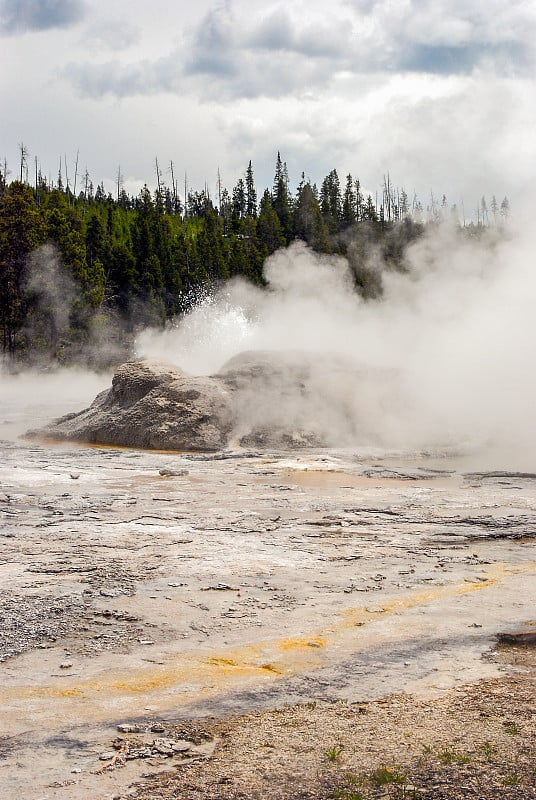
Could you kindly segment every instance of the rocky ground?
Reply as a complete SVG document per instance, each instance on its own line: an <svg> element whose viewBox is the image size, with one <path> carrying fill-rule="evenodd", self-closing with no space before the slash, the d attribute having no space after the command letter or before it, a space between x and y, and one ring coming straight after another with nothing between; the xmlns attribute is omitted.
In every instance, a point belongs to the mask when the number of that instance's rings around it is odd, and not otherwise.
<svg viewBox="0 0 536 800"><path fill-rule="evenodd" d="M493 653L497 633L527 625L534 619L535 580L536 476L444 453L410 454L349 451L174 453L54 445L5 439L0 466L0 660L1 684L0 777L5 798L85 800L118 797L232 798L365 797L531 797L534 695L533 664L529 655L512 668Z"/></svg>
<svg viewBox="0 0 536 800"><path fill-rule="evenodd" d="M432 798L436 800L461 800L465 798L523 800L536 797L536 658L533 650L516 648L493 655L499 663L510 665L505 676L454 689L432 698L405 694L393 695L372 702L346 703L314 703L285 707L273 712L252 714L205 725L201 731L218 742L212 757L183 758L175 761L166 775L135 785L127 795L142 800L168 799L181 800L306 800L378 800L382 798Z"/></svg>

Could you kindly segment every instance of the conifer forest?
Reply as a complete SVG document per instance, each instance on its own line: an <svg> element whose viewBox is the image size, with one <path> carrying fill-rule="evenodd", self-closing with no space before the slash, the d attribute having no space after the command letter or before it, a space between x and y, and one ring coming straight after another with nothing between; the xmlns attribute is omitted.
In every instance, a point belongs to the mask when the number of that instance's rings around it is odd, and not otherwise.
<svg viewBox="0 0 536 800"><path fill-rule="evenodd" d="M449 205L445 196L435 199L432 193L425 204L393 184L388 174L375 194L364 193L359 180L349 174L342 181L334 168L318 186L303 175L295 190L291 192L287 166L277 153L273 185L262 193L257 191L251 160L243 176L230 191L218 179L216 197L205 188L200 191L179 187L172 163L163 170L156 159L156 188L145 186L136 197L128 195L119 169L115 193L106 192L102 183L95 187L88 174L68 176L60 169L56 182L44 178L36 163L34 176L23 144L16 179L10 181L7 163L0 170L0 331L3 360L12 364L75 363L81 361L97 368L126 354L137 330L149 326L164 326L216 287L236 276L263 286L263 264L268 256L299 238L317 252L345 256L350 266L357 290L366 298L377 298L382 292L381 271L371 267L372 255L379 256L384 269L404 270L404 248L431 226L449 218L462 235L479 235L490 226L502 226L509 215L509 201L481 198L467 225L459 208Z"/></svg>

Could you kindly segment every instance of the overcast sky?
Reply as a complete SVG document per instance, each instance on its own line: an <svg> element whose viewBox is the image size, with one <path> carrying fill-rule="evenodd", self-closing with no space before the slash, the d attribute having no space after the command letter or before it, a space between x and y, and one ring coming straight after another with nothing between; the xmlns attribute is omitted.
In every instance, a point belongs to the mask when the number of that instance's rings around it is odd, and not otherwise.
<svg viewBox="0 0 536 800"><path fill-rule="evenodd" d="M536 151L536 103L535 84L536 0L330 0L285 0L196 0L0 0L0 158L7 157L12 174L17 173L18 145L23 142L46 174L56 179L60 155L65 156L72 174L78 149L81 172L87 168L95 184L102 180L110 189L120 166L127 190L136 193L144 183L155 186L154 156L166 172L172 159L181 181L186 170L191 187L215 190L218 167L224 184L231 189L251 158L259 190L272 183L277 150L287 162L293 185L302 172L318 183L334 167L342 178L350 171L369 191L379 187L387 170L395 184L418 194L425 205L431 191L449 201L473 206L481 195L508 196L513 207L533 181Z"/></svg>

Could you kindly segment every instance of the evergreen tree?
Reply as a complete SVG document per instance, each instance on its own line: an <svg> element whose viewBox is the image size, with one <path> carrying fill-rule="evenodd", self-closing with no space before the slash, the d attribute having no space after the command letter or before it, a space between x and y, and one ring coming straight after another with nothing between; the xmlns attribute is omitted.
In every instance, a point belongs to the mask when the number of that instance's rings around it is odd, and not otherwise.
<svg viewBox="0 0 536 800"><path fill-rule="evenodd" d="M108 263L110 256L110 246L109 235L100 217L93 212L86 222L85 244L86 242L86 260L89 266L92 266L97 259L104 263Z"/></svg>
<svg viewBox="0 0 536 800"><path fill-rule="evenodd" d="M334 168L326 177L321 184L320 195L320 206L323 217L330 233L335 233L339 230L342 217L342 205L339 176Z"/></svg>
<svg viewBox="0 0 536 800"><path fill-rule="evenodd" d="M408 195L403 188L400 194L399 213L400 218L403 220L407 218L409 212Z"/></svg>
<svg viewBox="0 0 536 800"><path fill-rule="evenodd" d="M494 194L492 197L491 204L491 209L493 218L493 222L496 223L497 219L497 216L499 209L498 203L496 198Z"/></svg>
<svg viewBox="0 0 536 800"><path fill-rule="evenodd" d="M285 239L279 217L276 212L272 204L272 199L268 190L265 190L260 205L259 216L257 222L257 235L262 252L267 256L274 252L285 245Z"/></svg>
<svg viewBox="0 0 536 800"><path fill-rule="evenodd" d="M323 252L329 252L329 236L321 212L319 203L309 182L304 183L304 175L298 189L294 206L294 232L296 236L302 239L315 248Z"/></svg>
<svg viewBox="0 0 536 800"><path fill-rule="evenodd" d="M362 219L372 222L379 222L379 218L373 201L370 193L367 197L366 202L363 208L362 215Z"/></svg>
<svg viewBox="0 0 536 800"><path fill-rule="evenodd" d="M347 174L346 183L342 206L342 223L344 227L349 227L357 221L357 199L353 179L351 174Z"/></svg>
<svg viewBox="0 0 536 800"><path fill-rule="evenodd" d="M66 195L57 190L52 190L43 204L47 228L47 238L55 243L59 250L64 267L70 271L73 277L82 290L89 296L95 288L98 296L102 287L94 287L93 280L101 279L102 275L97 276L88 271L86 257L86 244L83 229L84 225L81 211L75 206L70 206Z"/></svg>
<svg viewBox="0 0 536 800"><path fill-rule="evenodd" d="M233 189L232 200L232 213L233 229L238 230L238 222L243 219L246 214L247 203L246 196L246 189L244 181L241 177Z"/></svg>
<svg viewBox="0 0 536 800"><path fill-rule="evenodd" d="M292 235L292 208L290 195L288 189L288 174L286 164L281 161L280 153L278 152L277 156L273 190L272 193L272 208L277 215L284 238L287 244L291 241Z"/></svg>
<svg viewBox="0 0 536 800"><path fill-rule="evenodd" d="M252 218L256 218L257 214L257 194L256 192L253 174L252 163L250 159L246 173L245 185L246 197L246 215Z"/></svg>
<svg viewBox="0 0 536 800"><path fill-rule="evenodd" d="M28 258L31 252L45 241L45 229L39 213L35 207L31 189L21 182L17 181L10 184L4 193L0 207L0 328L2 332L2 347L4 352L14 358L16 347L16 335L23 325L25 317L25 292L28 275Z"/></svg>
<svg viewBox="0 0 536 800"><path fill-rule="evenodd" d="M483 225L487 225L489 223L489 219L487 205L486 201L485 196L482 196L480 203L480 207L482 216L482 223Z"/></svg>
<svg viewBox="0 0 536 800"><path fill-rule="evenodd" d="M223 232L225 236L229 233L232 219L232 210L233 206L231 198L227 189L225 187L221 193L219 212L223 222Z"/></svg>

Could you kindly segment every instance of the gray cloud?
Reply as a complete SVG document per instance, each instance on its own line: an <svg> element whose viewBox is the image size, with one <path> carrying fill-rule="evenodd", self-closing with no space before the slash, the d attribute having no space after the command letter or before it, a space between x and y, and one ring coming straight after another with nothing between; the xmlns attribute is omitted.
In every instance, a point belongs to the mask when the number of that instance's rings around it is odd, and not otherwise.
<svg viewBox="0 0 536 800"><path fill-rule="evenodd" d="M347 0L347 7L353 8L356 30L364 30L366 44L373 50L373 41L380 39L389 54L389 60L380 59L393 69L436 72L465 73L482 64L529 74L534 62L534 43L536 36L536 7L521 0L490 0L484 5L478 0L413 0L407 3L396 5L386 0L364 3L360 0Z"/></svg>
<svg viewBox="0 0 536 800"><path fill-rule="evenodd" d="M236 73L238 67L236 53L241 48L235 40L235 32L239 27L234 17L229 3L208 12L198 26L194 34L192 42L185 55L184 66L185 73L191 75L200 74L217 76L223 78L233 77Z"/></svg>
<svg viewBox="0 0 536 800"><path fill-rule="evenodd" d="M180 75L177 69L176 56L172 55L153 61L146 60L124 65L116 60L100 64L87 64L71 63L64 69L64 75L80 94L95 99L109 94L118 97L126 97L157 94L161 92L176 93L180 88Z"/></svg>
<svg viewBox="0 0 536 800"><path fill-rule="evenodd" d="M503 71L516 71L525 72L529 66L530 60L526 51L521 51L514 44L501 43L496 45L462 45L458 46L417 44L409 47L400 54L398 69L421 72L451 74L470 73L475 67L485 64L501 65Z"/></svg>
<svg viewBox="0 0 536 800"><path fill-rule="evenodd" d="M477 0L421 0L397 5L387 0L372 2L350 0L330 18L311 14L307 22L297 18L292 8L273 7L239 16L229 1L210 10L192 30L184 34L183 44L159 59L127 64L80 64L69 67L65 74L81 93L94 97L106 94L125 96L189 91L203 100L231 100L239 98L301 96L317 93L330 86L338 74L365 75L375 73L409 72L450 75L469 74L479 68L500 74L531 74L534 64L535 15L525 3L490 0L485 10Z"/></svg>
<svg viewBox="0 0 536 800"><path fill-rule="evenodd" d="M209 96L238 97L274 97L321 90L341 71L356 75L378 72L416 72L436 74L468 74L480 67L504 73L531 74L534 64L534 41L536 37L536 14L524 2L491 0L484 10L479 0L414 0L408 3L394 4L388 0L351 0L329 18L312 14L307 22L293 14L292 8L273 7L266 12L248 14L246 18L236 19L230 3L208 13L185 46L187 75L211 74L215 79Z"/></svg>
<svg viewBox="0 0 536 800"><path fill-rule="evenodd" d="M140 38L140 29L125 20L105 20L89 27L84 33L84 43L90 42L92 46L96 46L102 49L117 51L123 50L139 42Z"/></svg>
<svg viewBox="0 0 536 800"><path fill-rule="evenodd" d="M83 0L0 0L0 32L11 33L47 30L53 28L66 28L80 21L85 16L86 4Z"/></svg>
<svg viewBox="0 0 536 800"><path fill-rule="evenodd" d="M342 21L332 21L329 25L317 23L304 24L302 20L299 25L290 15L286 9L277 9L264 18L244 36L244 47L250 50L261 50L274 52L292 52L309 57L326 57L338 59L347 51L350 44L350 36L348 26Z"/></svg>

